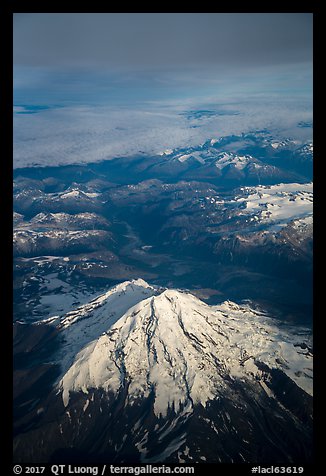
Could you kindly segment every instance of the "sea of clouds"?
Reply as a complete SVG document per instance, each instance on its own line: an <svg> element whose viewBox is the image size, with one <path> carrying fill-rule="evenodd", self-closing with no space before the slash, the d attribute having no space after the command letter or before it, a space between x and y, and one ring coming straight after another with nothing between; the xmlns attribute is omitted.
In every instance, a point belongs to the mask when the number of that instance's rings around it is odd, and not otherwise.
<svg viewBox="0 0 326 476"><path fill-rule="evenodd" d="M127 156L143 154L158 154L168 149L198 145L211 138L217 139L230 134L239 134L251 131L266 129L279 139L289 137L303 142L312 139L312 128L297 127L300 121L312 121L311 105L305 100L277 97L262 97L258 95L252 98L230 99L223 101L211 98L201 103L188 100L171 102L166 101L150 102L141 105L125 106L73 105L32 110L20 105L14 106L14 168L87 163ZM209 114L193 113L208 110Z"/></svg>

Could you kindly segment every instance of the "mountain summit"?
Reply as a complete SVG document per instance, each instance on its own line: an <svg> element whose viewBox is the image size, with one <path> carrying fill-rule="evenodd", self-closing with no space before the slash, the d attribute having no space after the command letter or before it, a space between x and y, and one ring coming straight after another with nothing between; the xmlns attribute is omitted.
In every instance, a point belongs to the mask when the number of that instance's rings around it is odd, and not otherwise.
<svg viewBox="0 0 326 476"><path fill-rule="evenodd" d="M228 301L215 306L209 306L188 292L151 286L142 279L121 283L100 296L61 317L57 316L47 321L46 325L54 326L63 339L55 358L61 365L61 372L49 401L43 404L53 406L59 421L59 432L50 421L38 422L37 441L44 441L38 451L48 458L56 448L58 458L71 458L73 454L64 444L69 435L74 435L73 447L88 460L110 458L116 462L255 462L261 453L265 462L277 457L280 461L304 460L309 458L309 435L312 419L311 403L312 387L312 353L308 329L286 326L247 304L238 304ZM34 455L31 443L23 434L18 443L20 454ZM50 427L52 448L47 447L45 433ZM87 446L89 441L94 441L91 449Z"/></svg>
<svg viewBox="0 0 326 476"><path fill-rule="evenodd" d="M209 306L191 294L174 290L164 290L158 295L148 297L133 306L113 325L82 349L60 382L64 403L68 404L70 391L77 391L89 388L102 388L116 393L127 387L127 403L132 403L134 399L148 397L152 391L155 395L154 414L165 416L168 409L173 407L177 410L180 406L201 404L205 407L208 400L212 400L228 389L228 380L262 381L262 373L258 365L264 363L271 368L280 369L300 387L308 393L312 394L312 357L308 350L304 351L301 346L308 346L305 337L277 328L274 321L264 314L228 301L218 306ZM124 284L127 293L120 299L129 301L132 283ZM153 289L143 281L144 292Z"/></svg>

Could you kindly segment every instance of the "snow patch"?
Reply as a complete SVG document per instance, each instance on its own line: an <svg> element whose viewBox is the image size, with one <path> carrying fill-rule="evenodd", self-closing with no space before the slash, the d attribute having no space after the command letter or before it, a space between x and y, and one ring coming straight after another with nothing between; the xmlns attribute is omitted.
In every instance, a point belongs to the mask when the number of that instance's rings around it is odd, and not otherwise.
<svg viewBox="0 0 326 476"><path fill-rule="evenodd" d="M273 223L277 222L282 226L286 226L290 220L304 219L312 222L313 208L313 183L300 184L299 183L279 184L270 186L242 187L241 190L245 196L237 197L232 203L244 204L242 214L251 214L254 218L257 217L259 221L265 221Z"/></svg>
<svg viewBox="0 0 326 476"><path fill-rule="evenodd" d="M157 154L161 156L165 155L169 155L173 154L173 149L167 149L162 152L161 152Z"/></svg>
<svg viewBox="0 0 326 476"><path fill-rule="evenodd" d="M253 157L249 156L250 155L240 156L232 153L224 152L218 155L218 157L217 162L216 160L215 165L218 169L222 169L225 167L229 165L233 165L236 169L241 170L243 169L250 163L254 160Z"/></svg>

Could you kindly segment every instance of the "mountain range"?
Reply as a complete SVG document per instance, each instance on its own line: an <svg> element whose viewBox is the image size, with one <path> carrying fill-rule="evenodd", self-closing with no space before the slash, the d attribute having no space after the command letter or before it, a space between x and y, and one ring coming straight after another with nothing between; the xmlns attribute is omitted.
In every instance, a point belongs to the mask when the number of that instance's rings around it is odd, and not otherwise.
<svg viewBox="0 0 326 476"><path fill-rule="evenodd" d="M312 180L313 142L298 141L261 130L248 133L220 137L216 135L199 144L167 149L153 155L140 151L137 155L94 162L56 166L16 168L14 172L13 234L14 244L14 456L16 463L139 463L233 463L301 465L312 462L312 360L313 184Z"/></svg>

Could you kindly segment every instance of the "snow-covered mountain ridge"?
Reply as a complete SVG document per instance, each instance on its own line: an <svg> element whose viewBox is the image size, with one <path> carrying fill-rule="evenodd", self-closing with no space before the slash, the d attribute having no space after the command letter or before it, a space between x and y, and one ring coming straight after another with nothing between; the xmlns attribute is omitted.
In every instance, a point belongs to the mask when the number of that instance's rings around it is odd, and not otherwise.
<svg viewBox="0 0 326 476"><path fill-rule="evenodd" d="M65 405L68 405L71 392L87 392L95 387L118 395L122 390L126 392L126 404L131 405L137 400L155 394L153 409L156 415L165 416L169 409L191 413L195 405L199 404L205 407L208 401L218 399L220 395L227 394L230 381L258 383L272 399L273 393L265 382L261 364L281 371L307 393L312 395L312 357L309 330L302 328L289 328L281 325L263 312L252 309L247 305L240 305L227 301L216 306L209 306L189 293L151 286L141 279L122 283L92 301L61 317L55 317L50 320L63 333L64 343L58 359L62 364L63 373L58 384Z"/></svg>

